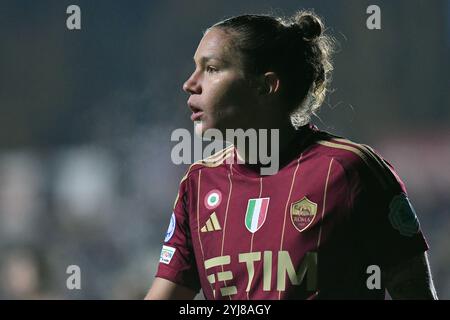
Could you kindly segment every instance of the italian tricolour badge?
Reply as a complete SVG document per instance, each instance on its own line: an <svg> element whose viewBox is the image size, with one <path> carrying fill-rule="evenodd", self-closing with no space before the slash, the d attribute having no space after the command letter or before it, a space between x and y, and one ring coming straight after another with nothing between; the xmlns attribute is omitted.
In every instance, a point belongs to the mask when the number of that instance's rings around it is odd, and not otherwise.
<svg viewBox="0 0 450 320"><path fill-rule="evenodd" d="M294 226L300 233L309 227L313 221L316 215L317 211L317 204L311 201L305 196L300 200L293 203L292 202L290 214L291 216L291 220Z"/></svg>
<svg viewBox="0 0 450 320"><path fill-rule="evenodd" d="M248 230L252 233L254 233L260 229L264 223L266 219L268 208L270 198L258 198L254 199L249 199L245 219L245 225Z"/></svg>

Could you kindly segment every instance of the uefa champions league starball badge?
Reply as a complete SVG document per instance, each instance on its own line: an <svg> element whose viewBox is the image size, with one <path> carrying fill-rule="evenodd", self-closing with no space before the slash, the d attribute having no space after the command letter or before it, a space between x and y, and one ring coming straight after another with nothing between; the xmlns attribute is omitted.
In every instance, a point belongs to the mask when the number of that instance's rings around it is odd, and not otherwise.
<svg viewBox="0 0 450 320"><path fill-rule="evenodd" d="M172 237L174 233L175 229L176 223L175 213L173 212L171 217L168 229L165 237L164 242L168 242Z"/></svg>

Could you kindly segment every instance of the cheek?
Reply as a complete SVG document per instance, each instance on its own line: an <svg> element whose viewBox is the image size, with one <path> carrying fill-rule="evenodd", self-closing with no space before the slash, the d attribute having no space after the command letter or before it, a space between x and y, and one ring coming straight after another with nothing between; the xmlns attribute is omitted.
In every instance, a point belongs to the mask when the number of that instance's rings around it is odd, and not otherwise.
<svg viewBox="0 0 450 320"><path fill-rule="evenodd" d="M251 95L252 97L251 91L246 82L242 80L236 81L217 80L211 83L210 99L211 105L210 103L211 110L209 111L230 114L238 113L248 109L252 101Z"/></svg>

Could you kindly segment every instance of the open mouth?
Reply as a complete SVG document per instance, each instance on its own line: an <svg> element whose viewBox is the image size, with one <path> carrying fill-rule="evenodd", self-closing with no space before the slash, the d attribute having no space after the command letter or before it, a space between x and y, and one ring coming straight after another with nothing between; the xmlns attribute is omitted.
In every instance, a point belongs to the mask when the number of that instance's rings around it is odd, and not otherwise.
<svg viewBox="0 0 450 320"><path fill-rule="evenodd" d="M203 114L203 111L200 110L200 111L195 112L194 110L191 116L191 120L194 121L200 121Z"/></svg>
<svg viewBox="0 0 450 320"><path fill-rule="evenodd" d="M195 106L194 106L188 102L188 104L192 112L193 112L191 116L191 120L193 121L197 121L201 120L202 114L203 116L203 111L199 108Z"/></svg>

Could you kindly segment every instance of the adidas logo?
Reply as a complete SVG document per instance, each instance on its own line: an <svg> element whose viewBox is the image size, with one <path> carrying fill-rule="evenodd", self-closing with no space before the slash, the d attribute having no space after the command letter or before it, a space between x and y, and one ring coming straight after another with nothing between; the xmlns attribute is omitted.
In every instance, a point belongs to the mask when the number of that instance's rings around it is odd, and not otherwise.
<svg viewBox="0 0 450 320"><path fill-rule="evenodd" d="M210 216L206 222L206 224L201 228L201 232L208 232L221 230L221 227L218 220L215 212L213 212Z"/></svg>

